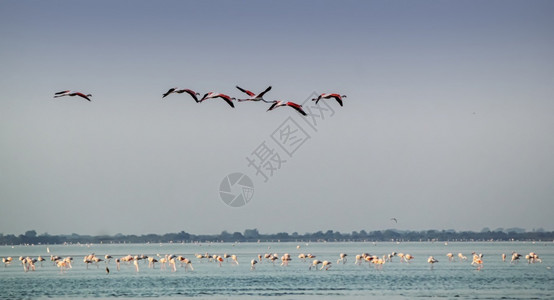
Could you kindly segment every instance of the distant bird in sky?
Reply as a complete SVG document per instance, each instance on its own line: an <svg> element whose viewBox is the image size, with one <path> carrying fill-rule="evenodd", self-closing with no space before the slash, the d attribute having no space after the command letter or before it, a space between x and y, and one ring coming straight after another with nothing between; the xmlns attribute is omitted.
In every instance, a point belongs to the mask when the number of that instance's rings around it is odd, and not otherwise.
<svg viewBox="0 0 554 300"><path fill-rule="evenodd" d="M164 98L172 93L174 93L177 89L177 87L173 87L175 88L170 88L167 92L162 95L162 98Z"/></svg>
<svg viewBox="0 0 554 300"><path fill-rule="evenodd" d="M293 102L277 101L275 101L270 107L267 111L269 111L282 106L287 106L291 107L296 110L301 114L305 116L307 116L307 114L302 108L302 106Z"/></svg>
<svg viewBox="0 0 554 300"><path fill-rule="evenodd" d="M266 101L268 100L263 99L264 94L271 90L272 87L270 86L265 90L257 95L252 92L248 90L243 89L238 86L236 86L236 88L250 96L250 98L244 99L238 99L239 102L248 101L262 101L267 103L271 103L271 101Z"/></svg>
<svg viewBox="0 0 554 300"><path fill-rule="evenodd" d="M211 99L220 98L226 101L230 106L234 108L234 104L233 104L232 100L235 100L235 98L233 98L227 95L219 93L210 92L206 94L205 94L199 102L206 101L204 100Z"/></svg>
<svg viewBox="0 0 554 300"><path fill-rule="evenodd" d="M63 91L55 93L54 98L56 98L66 96L79 96L89 101L89 102L92 100L89 98L93 96L91 94L87 94L85 95L84 93L71 91L70 90L66 90L64 91Z"/></svg>
<svg viewBox="0 0 554 300"><path fill-rule="evenodd" d="M316 102L316 104L322 99L328 99L333 98L341 105L339 106L343 106L343 98L346 98L347 96L334 93L325 93L320 95L316 98L314 98L311 100Z"/></svg>
<svg viewBox="0 0 554 300"><path fill-rule="evenodd" d="M391 218L390 220L396 222L394 223L398 223L397 219L395 218Z"/></svg>
<svg viewBox="0 0 554 300"><path fill-rule="evenodd" d="M198 104L199 102L199 100L197 96L201 95L200 94L192 90L188 89L179 89L181 90L176 90L173 92L180 94L185 92L191 96Z"/></svg>

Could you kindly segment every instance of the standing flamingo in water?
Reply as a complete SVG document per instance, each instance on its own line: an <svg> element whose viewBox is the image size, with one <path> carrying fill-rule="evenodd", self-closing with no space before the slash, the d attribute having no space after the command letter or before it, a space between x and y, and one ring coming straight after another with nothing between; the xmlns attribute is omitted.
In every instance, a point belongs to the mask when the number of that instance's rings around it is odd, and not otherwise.
<svg viewBox="0 0 554 300"><path fill-rule="evenodd" d="M331 262L327 261L323 261L320 270L323 270L325 267L325 270L329 270L329 269L331 266Z"/></svg>
<svg viewBox="0 0 554 300"><path fill-rule="evenodd" d="M433 269L433 265L439 261L437 260L432 256L431 255L428 259L428 263L431 264L431 269Z"/></svg>
<svg viewBox="0 0 554 300"><path fill-rule="evenodd" d="M252 92L248 90L243 89L238 86L235 87L249 96L250 96L250 98L244 99L238 99L239 102L248 101L262 101L267 103L271 103L271 101L266 101L263 97L272 87L270 86L265 90L257 95Z"/></svg>
<svg viewBox="0 0 554 300"><path fill-rule="evenodd" d="M269 111L282 106L287 106L291 107L296 110L301 114L305 116L307 116L307 114L302 108L302 106L293 102L277 101L275 101L270 107L267 111Z"/></svg>
<svg viewBox="0 0 554 300"><path fill-rule="evenodd" d="M322 261L315 259L314 261L313 259L311 266L310 264L309 270L313 269L312 268L312 267L316 269L317 269L317 266L322 263Z"/></svg>
<svg viewBox="0 0 554 300"><path fill-rule="evenodd" d="M339 257L341 257L337 260L337 264L339 264L339 262L342 262L344 265L347 261L347 254L343 253L340 253Z"/></svg>
<svg viewBox="0 0 554 300"><path fill-rule="evenodd" d="M199 102L202 102L208 99L211 99L220 98L227 102L230 106L234 108L234 104L233 104L232 100L236 100L236 99L224 94L218 93L210 92L206 94L205 94Z"/></svg>
<svg viewBox="0 0 554 300"><path fill-rule="evenodd" d="M333 98L341 105L339 106L343 106L343 98L346 98L347 96L334 93L325 93L320 95L316 98L314 98L311 100L316 102L316 104L322 99L328 99ZM396 220L394 217L393 219L396 221Z"/></svg>
<svg viewBox="0 0 554 300"><path fill-rule="evenodd" d="M90 94L85 94L80 92L76 92L68 90L64 90L66 91L63 91L55 93L54 98L56 98L66 96L78 96L83 98L89 101L90 103L91 99L89 98L93 96Z"/></svg>
<svg viewBox="0 0 554 300"><path fill-rule="evenodd" d="M11 264L11 263L13 259L12 257L8 257L6 258L2 258L3 263L5 264L4 267L5 267L10 264Z"/></svg>

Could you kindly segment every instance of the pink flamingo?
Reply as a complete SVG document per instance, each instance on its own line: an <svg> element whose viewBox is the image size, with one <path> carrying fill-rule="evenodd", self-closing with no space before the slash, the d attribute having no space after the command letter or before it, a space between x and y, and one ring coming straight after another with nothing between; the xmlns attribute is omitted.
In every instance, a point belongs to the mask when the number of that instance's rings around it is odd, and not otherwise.
<svg viewBox="0 0 554 300"><path fill-rule="evenodd" d="M316 104L322 99L328 99L333 98L341 105L339 106L343 106L343 98L346 98L347 96L334 93L325 93L320 95L316 98L314 98L311 100L316 102Z"/></svg>
<svg viewBox="0 0 554 300"><path fill-rule="evenodd" d="M199 102L206 101L204 100L211 99L220 98L227 102L230 106L234 108L234 104L233 104L232 100L236 100L236 99L224 94L218 93L210 92L206 94L205 94Z"/></svg>
<svg viewBox="0 0 554 300"><path fill-rule="evenodd" d="M275 101L270 107L267 111L269 111L282 106L287 106L291 107L297 111L301 114L305 116L307 116L307 114L302 108L302 106L293 102L277 101Z"/></svg>
<svg viewBox="0 0 554 300"><path fill-rule="evenodd" d="M162 95L162 98L164 98L169 95L173 93L176 93L174 92L178 89L175 87L174 88L170 88L167 92Z"/></svg>
<svg viewBox="0 0 554 300"><path fill-rule="evenodd" d="M179 90L175 90L174 92L180 94L185 92L191 96L198 104L199 102L199 100L197 96L201 95L200 94L192 90L188 89L183 89Z"/></svg>
<svg viewBox="0 0 554 300"><path fill-rule="evenodd" d="M257 95L252 92L248 90L243 89L238 86L235 87L249 96L250 96L250 98L244 99L238 99L239 102L248 101L262 101L267 103L271 103L271 101L267 101L264 99L263 98L264 94L271 90L272 87L270 86L265 90Z"/></svg>
<svg viewBox="0 0 554 300"><path fill-rule="evenodd" d="M84 93L71 91L69 90L65 90L67 91L63 91L55 93L54 98L56 98L66 96L78 96L83 98L89 101L90 103L91 99L89 98L93 96L91 94L87 94L85 95Z"/></svg>

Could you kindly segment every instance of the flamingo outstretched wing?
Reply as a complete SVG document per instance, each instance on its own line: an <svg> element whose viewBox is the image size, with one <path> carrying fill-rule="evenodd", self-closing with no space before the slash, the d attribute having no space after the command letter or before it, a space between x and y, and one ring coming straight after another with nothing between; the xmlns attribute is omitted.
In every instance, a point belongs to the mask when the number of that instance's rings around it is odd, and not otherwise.
<svg viewBox="0 0 554 300"><path fill-rule="evenodd" d="M163 94L162 98L164 98L175 91L176 89L177 88L173 88L169 89L166 93Z"/></svg>
<svg viewBox="0 0 554 300"><path fill-rule="evenodd" d="M242 88L241 88L238 86L236 86L236 88L252 97L256 96L255 95L254 93L248 90L246 90Z"/></svg>
<svg viewBox="0 0 554 300"><path fill-rule="evenodd" d="M287 102L287 106L289 106L296 110L297 111L301 114L305 116L307 116L307 114L302 108L302 106L293 102Z"/></svg>
<svg viewBox="0 0 554 300"><path fill-rule="evenodd" d="M92 96L90 94L88 95L82 94L84 93L77 92L76 93L72 93L71 96L72 96L76 95L81 97L89 101L90 103L91 99L88 97Z"/></svg>
<svg viewBox="0 0 554 300"><path fill-rule="evenodd" d="M260 98L264 96L265 94L266 93L271 90L272 87L270 85L269 87L258 95L259 98L260 96Z"/></svg>

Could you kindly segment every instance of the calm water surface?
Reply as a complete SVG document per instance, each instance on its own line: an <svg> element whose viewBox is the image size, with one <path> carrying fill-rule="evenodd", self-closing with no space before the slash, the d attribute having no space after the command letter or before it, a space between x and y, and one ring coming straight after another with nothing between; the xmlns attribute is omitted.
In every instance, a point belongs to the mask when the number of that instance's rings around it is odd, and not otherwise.
<svg viewBox="0 0 554 300"><path fill-rule="evenodd" d="M0 266L0 299L89 298L105 299L120 298L141 298L152 297L168 299L191 297L198 299L255 299L268 297L274 299L398 299L429 298L486 299L554 299L554 242L486 242L464 243L460 242L438 243L419 242L393 243L346 243L341 242L317 243L256 243L144 244L50 245L48 254L46 245L26 246L0 246L0 257L13 256L14 262L6 267ZM113 260L108 264L90 265L87 270L82 257L92 253L103 258L106 253L117 257L144 254L150 256L170 254L182 255L192 260L195 271L187 271L177 264L177 271L162 270L158 264L155 269L148 268L146 261L140 261L138 274L132 264L122 264L118 272ZM398 256L378 269L365 263L361 266L354 264L354 256L364 252L380 256L393 252L408 253L416 257L411 263L400 263ZM287 267L265 261L257 265L255 270L250 270L250 261L263 253L289 253L293 259ZM302 262L297 257L299 253L310 253L316 255L318 259L332 261L332 266L328 271L308 270L309 262ZM237 255L239 263L225 262L220 266L205 260L201 262L193 256L196 252L222 255L226 253ZM50 254L74 257L73 268L63 273L49 261ZM518 264L511 264L509 260L512 250L524 255L536 251L543 263L528 264L524 258ZM36 271L24 272L18 256L36 257L40 255L48 259L41 265L37 263ZM484 254L484 266L481 271L470 265L472 251ZM449 262L446 255L449 251L456 255L459 251L468 257L468 261ZM340 252L349 254L347 264L336 264ZM431 268L427 262L427 258L432 255L440 261ZM507 263L501 260L501 253L506 253L508 257ZM106 274L106 266L111 270Z"/></svg>

